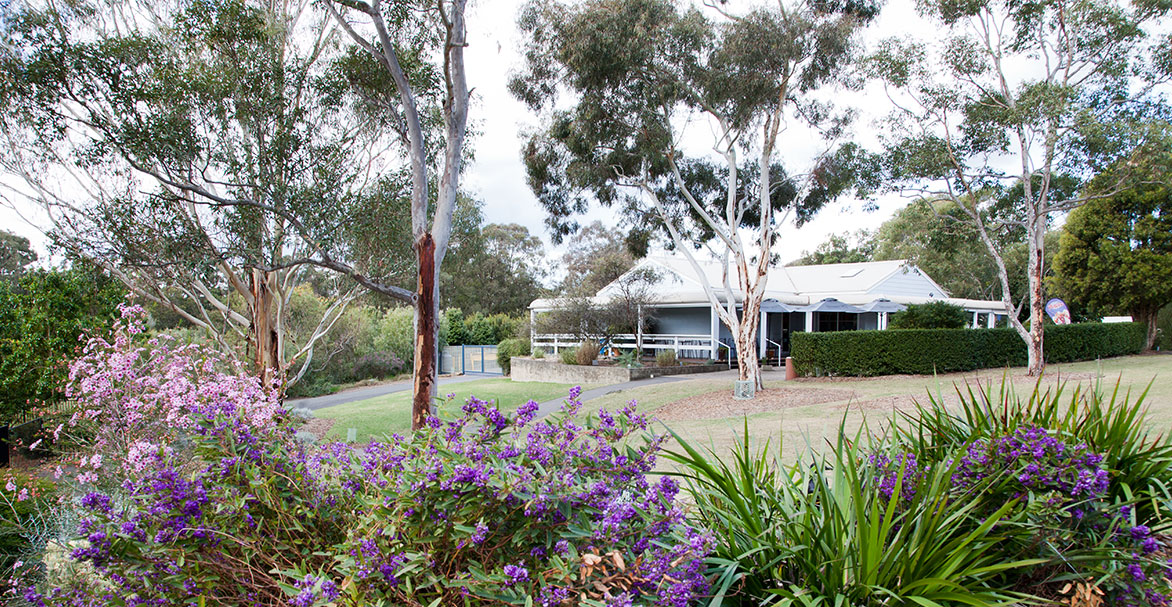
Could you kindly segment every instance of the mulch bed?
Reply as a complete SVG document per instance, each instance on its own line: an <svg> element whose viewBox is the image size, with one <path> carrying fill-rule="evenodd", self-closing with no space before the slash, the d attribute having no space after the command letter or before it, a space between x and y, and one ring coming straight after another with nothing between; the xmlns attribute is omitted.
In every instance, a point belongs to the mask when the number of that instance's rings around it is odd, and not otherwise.
<svg viewBox="0 0 1172 607"><path fill-rule="evenodd" d="M324 439L334 424L336 420L332 419L316 418L312 418L305 423L299 430L309 432L313 434L320 441Z"/></svg>
<svg viewBox="0 0 1172 607"><path fill-rule="evenodd" d="M681 421L724 418L768 412L823 403L836 402L856 398L857 394L854 390L783 387L785 388L770 388L758 391L755 398L750 400L735 400L730 389L715 391L683 399L663 406L655 410L655 416L662 421Z"/></svg>

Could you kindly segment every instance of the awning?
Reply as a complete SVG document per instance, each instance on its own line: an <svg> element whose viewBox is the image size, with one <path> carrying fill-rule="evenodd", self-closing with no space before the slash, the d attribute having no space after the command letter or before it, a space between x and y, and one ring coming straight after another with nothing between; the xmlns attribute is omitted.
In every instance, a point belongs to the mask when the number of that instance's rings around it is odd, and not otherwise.
<svg viewBox="0 0 1172 607"><path fill-rule="evenodd" d="M905 305L893 302L888 299L877 299L866 304L860 307L865 312L877 312L890 313L903 311L907 309Z"/></svg>
<svg viewBox="0 0 1172 607"><path fill-rule="evenodd" d="M794 311L803 312L841 312L858 314L865 312L861 308L846 304L834 298L826 298L816 303L806 306L798 308Z"/></svg>
<svg viewBox="0 0 1172 607"><path fill-rule="evenodd" d="M786 313L795 311L797 308L788 305L780 302L775 299L767 299L762 302L761 307L761 311L769 313Z"/></svg>

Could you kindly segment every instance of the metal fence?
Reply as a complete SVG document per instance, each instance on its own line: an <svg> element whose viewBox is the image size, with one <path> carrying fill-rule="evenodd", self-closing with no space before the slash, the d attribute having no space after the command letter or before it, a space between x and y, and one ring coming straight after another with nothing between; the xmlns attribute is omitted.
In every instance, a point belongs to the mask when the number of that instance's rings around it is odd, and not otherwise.
<svg viewBox="0 0 1172 607"><path fill-rule="evenodd" d="M458 374L471 373L503 375L503 371L499 365L497 358L498 345L465 345L463 346L447 346L440 355L440 372L447 374Z"/></svg>

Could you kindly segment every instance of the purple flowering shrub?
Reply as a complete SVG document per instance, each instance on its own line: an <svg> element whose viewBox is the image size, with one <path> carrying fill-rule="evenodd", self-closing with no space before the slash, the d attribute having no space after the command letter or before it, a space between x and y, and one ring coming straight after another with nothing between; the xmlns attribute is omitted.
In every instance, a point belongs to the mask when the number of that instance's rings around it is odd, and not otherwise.
<svg viewBox="0 0 1172 607"><path fill-rule="evenodd" d="M962 498L982 502L987 512L1011 501L1017 503L1026 516L1025 521L1033 530L1021 548L1050 559L1061 569L1069 569L1071 562L1078 562L1080 576L1103 575L1099 583L1113 605L1167 605L1169 565L1154 556L1164 548L1147 527L1130 523L1131 507L1119 509L1109 497L1111 474L1105 469L1103 456L1093 452L1085 443L1072 443L1040 427L1019 427L1009 435L975 441L965 449L955 465L952 482Z"/></svg>
<svg viewBox="0 0 1172 607"><path fill-rule="evenodd" d="M449 605L538 602L545 606L587 604L683 606L709 591L702 564L710 541L687 522L675 499L678 485L669 478L648 478L663 438L647 435L647 420L630 406L579 424L575 389L562 414L535 422L536 403L530 402L511 416L482 401L471 399L458 420L431 419L429 427L406 439L397 437L356 450L342 443L307 447L295 441L280 409L267 396L192 361L187 364L142 352L125 358L129 343L115 343L88 358L86 370L78 373L102 421L137 432L148 427L149 446L137 448L145 439L126 442L124 465L106 467L106 490L86 492L79 501L84 517L69 556L93 575L24 588L24 599L34 605ZM206 370L213 383L204 387L190 379L192 369ZM153 382L141 372L144 355L149 368L170 375ZM118 402L132 400L134 412L117 412Z"/></svg>
<svg viewBox="0 0 1172 607"><path fill-rule="evenodd" d="M357 586L355 594L370 602L425 603L462 604L465 599L524 604L528 597L544 606L576 604L584 600L617 604L685 605L708 592L702 560L709 550L707 537L687 524L675 498L679 487L670 477L648 478L663 437L650 437L635 447L634 437L646 436L648 420L635 412L633 402L613 416L604 411L582 426L573 420L579 405L575 387L563 413L553 419L533 421L537 403L530 401L511 419L488 403L470 398L462 418L446 423L433 418L430 428L407 442L371 443L360 457L365 508L349 532L348 551L337 569Z"/></svg>

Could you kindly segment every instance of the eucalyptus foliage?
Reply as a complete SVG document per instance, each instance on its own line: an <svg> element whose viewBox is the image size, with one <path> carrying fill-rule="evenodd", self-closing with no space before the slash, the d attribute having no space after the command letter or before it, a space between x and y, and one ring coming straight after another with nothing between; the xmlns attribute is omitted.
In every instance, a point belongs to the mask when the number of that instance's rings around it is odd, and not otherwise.
<svg viewBox="0 0 1172 607"><path fill-rule="evenodd" d="M921 14L940 26L929 40L889 39L868 59L868 73L881 81L895 107L886 124L886 175L894 184L957 204L996 263L1003 302L1011 323L1028 346L1031 373L1039 372L1043 364L1042 343L1045 234L1053 215L1079 206L1090 198L1131 187L1132 171L1116 170L1111 181L1091 193L1081 187L1102 170L1126 166L1149 150L1164 147L1167 107L1156 88L1170 78L1172 39L1159 27L1168 5L1144 0L1128 3L1111 0L1034 2L928 0L917 5ZM1028 246L1029 327L1017 320L1018 306L997 234L1001 230L1021 231Z"/></svg>
<svg viewBox="0 0 1172 607"><path fill-rule="evenodd" d="M711 303L736 339L742 378L760 382L754 334L778 228L791 213L799 224L852 187L861 154L855 146L841 143L850 113L838 111L817 93L843 83L858 48L857 32L877 15L878 5L867 2L798 2L755 7L735 16L719 6L707 11L668 0L587 1L576 3L536 0L523 7L518 24L525 35L525 66L509 85L514 94L542 116L542 127L530 137L523 152L530 186L547 212L546 222L558 241L579 229L575 218L595 203L618 210L631 225L654 230L693 263ZM805 168L783 168L776 160L793 124L820 134L822 149ZM726 266L724 286L708 284L692 252L707 245ZM684 142L692 132L712 133L712 155L694 153ZM734 300L743 299L744 313L739 317L734 310ZM569 106L558 103L562 91L573 95ZM742 161L742 152L756 158Z"/></svg>

